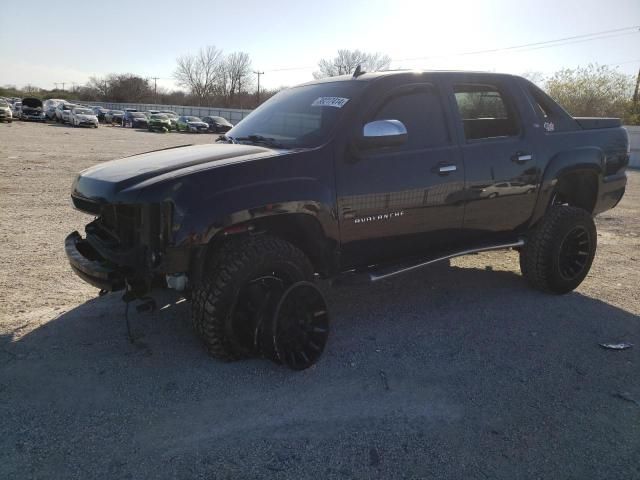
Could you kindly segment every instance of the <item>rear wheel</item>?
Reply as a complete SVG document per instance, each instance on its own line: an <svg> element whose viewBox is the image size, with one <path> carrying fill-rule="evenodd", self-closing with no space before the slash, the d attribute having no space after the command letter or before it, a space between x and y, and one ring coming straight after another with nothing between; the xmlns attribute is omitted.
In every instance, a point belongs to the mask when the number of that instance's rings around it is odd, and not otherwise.
<svg viewBox="0 0 640 480"><path fill-rule="evenodd" d="M210 354L216 358L229 361L265 353L274 360L273 351L272 319L278 303L287 288L300 281L309 281L313 279L313 269L307 257L297 248L284 240L266 235L231 240L222 245L208 261L205 274L193 291L192 319L195 331L201 336Z"/></svg>
<svg viewBox="0 0 640 480"><path fill-rule="evenodd" d="M597 236L595 224L591 215L586 211L577 207L565 206L553 206L528 238L527 242L520 252L520 266L523 274L530 285L537 289L551 293L562 294L567 293L577 288L587 275L589 271L594 258L597 246Z"/></svg>

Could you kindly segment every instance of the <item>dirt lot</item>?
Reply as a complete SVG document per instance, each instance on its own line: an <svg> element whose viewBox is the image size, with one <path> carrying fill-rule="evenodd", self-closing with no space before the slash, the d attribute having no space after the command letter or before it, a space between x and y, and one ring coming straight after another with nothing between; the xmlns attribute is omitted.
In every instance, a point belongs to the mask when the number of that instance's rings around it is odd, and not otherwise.
<svg viewBox="0 0 640 480"><path fill-rule="evenodd" d="M15 122L0 125L0 291L0 479L44 478L394 478L640 478L640 172L630 172L628 193L619 207L598 217L599 249L592 272L577 292L558 298L528 290L519 273L516 254L500 252L453 260L451 267L437 267L378 285L326 288L333 315L333 334L322 361L313 368L297 374L258 359L226 365L209 359L189 329L189 305L166 293L159 298L167 307L154 314L132 314L132 325L141 342L136 346L127 343L123 304L117 293L103 297L70 273L63 251L63 237L89 220L69 206L69 188L75 173L97 162L172 145L213 141L211 135L157 134L106 127L94 130ZM618 352L603 350L598 342L631 341L636 347Z"/></svg>

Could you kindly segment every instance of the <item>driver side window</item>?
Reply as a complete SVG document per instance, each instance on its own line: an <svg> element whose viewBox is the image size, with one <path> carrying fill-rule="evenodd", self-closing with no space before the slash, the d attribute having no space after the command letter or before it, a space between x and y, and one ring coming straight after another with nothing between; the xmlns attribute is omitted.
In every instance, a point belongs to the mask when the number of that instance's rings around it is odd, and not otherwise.
<svg viewBox="0 0 640 480"><path fill-rule="evenodd" d="M448 131L439 95L433 88L427 88L407 93L390 96L382 105L371 120L399 120L405 125L408 135L408 141L397 149L404 150L416 150L446 145L450 143Z"/></svg>

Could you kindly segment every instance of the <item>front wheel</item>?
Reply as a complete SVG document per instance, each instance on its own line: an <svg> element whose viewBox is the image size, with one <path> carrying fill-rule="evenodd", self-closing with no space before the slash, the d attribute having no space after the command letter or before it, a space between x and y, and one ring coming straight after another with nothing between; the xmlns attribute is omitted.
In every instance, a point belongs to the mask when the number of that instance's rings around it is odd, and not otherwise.
<svg viewBox="0 0 640 480"><path fill-rule="evenodd" d="M587 276L593 261L597 246L597 234L595 224L590 213L580 208L568 206L553 206L530 235L520 253L520 265L522 273L530 285L539 290L557 294L565 294L577 288Z"/></svg>
<svg viewBox="0 0 640 480"><path fill-rule="evenodd" d="M192 319L195 330L203 340L210 354L216 358L228 361L253 356L265 355L276 361L274 355L272 325L275 312L279 301L290 286L298 282L313 280L313 268L304 253L288 242L265 234L257 236L230 240L220 246L207 262L203 276L193 290Z"/></svg>

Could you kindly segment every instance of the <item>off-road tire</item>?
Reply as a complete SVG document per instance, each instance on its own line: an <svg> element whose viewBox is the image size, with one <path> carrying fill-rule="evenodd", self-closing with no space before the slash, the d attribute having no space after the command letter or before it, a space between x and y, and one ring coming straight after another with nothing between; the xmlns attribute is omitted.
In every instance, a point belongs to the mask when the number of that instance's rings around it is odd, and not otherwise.
<svg viewBox="0 0 640 480"><path fill-rule="evenodd" d="M301 281L313 281L313 267L303 252L291 244L281 239L264 234L228 240L208 259L201 279L194 287L192 295L192 321L194 329L204 342L209 353L215 358L226 361L231 361L251 356L255 352L234 338L230 328L236 303L242 288L262 272L273 270L285 271L291 284Z"/></svg>
<svg viewBox="0 0 640 480"><path fill-rule="evenodd" d="M568 206L553 206L528 237L525 245L520 252L520 266L522 274L530 285L534 288L545 292L557 294L565 294L577 288L587 275L595 256L597 244L597 234L595 224L589 212L580 208ZM584 247L583 265L575 276L568 277L562 273L561 266L563 244L576 232L582 232L588 244Z"/></svg>

